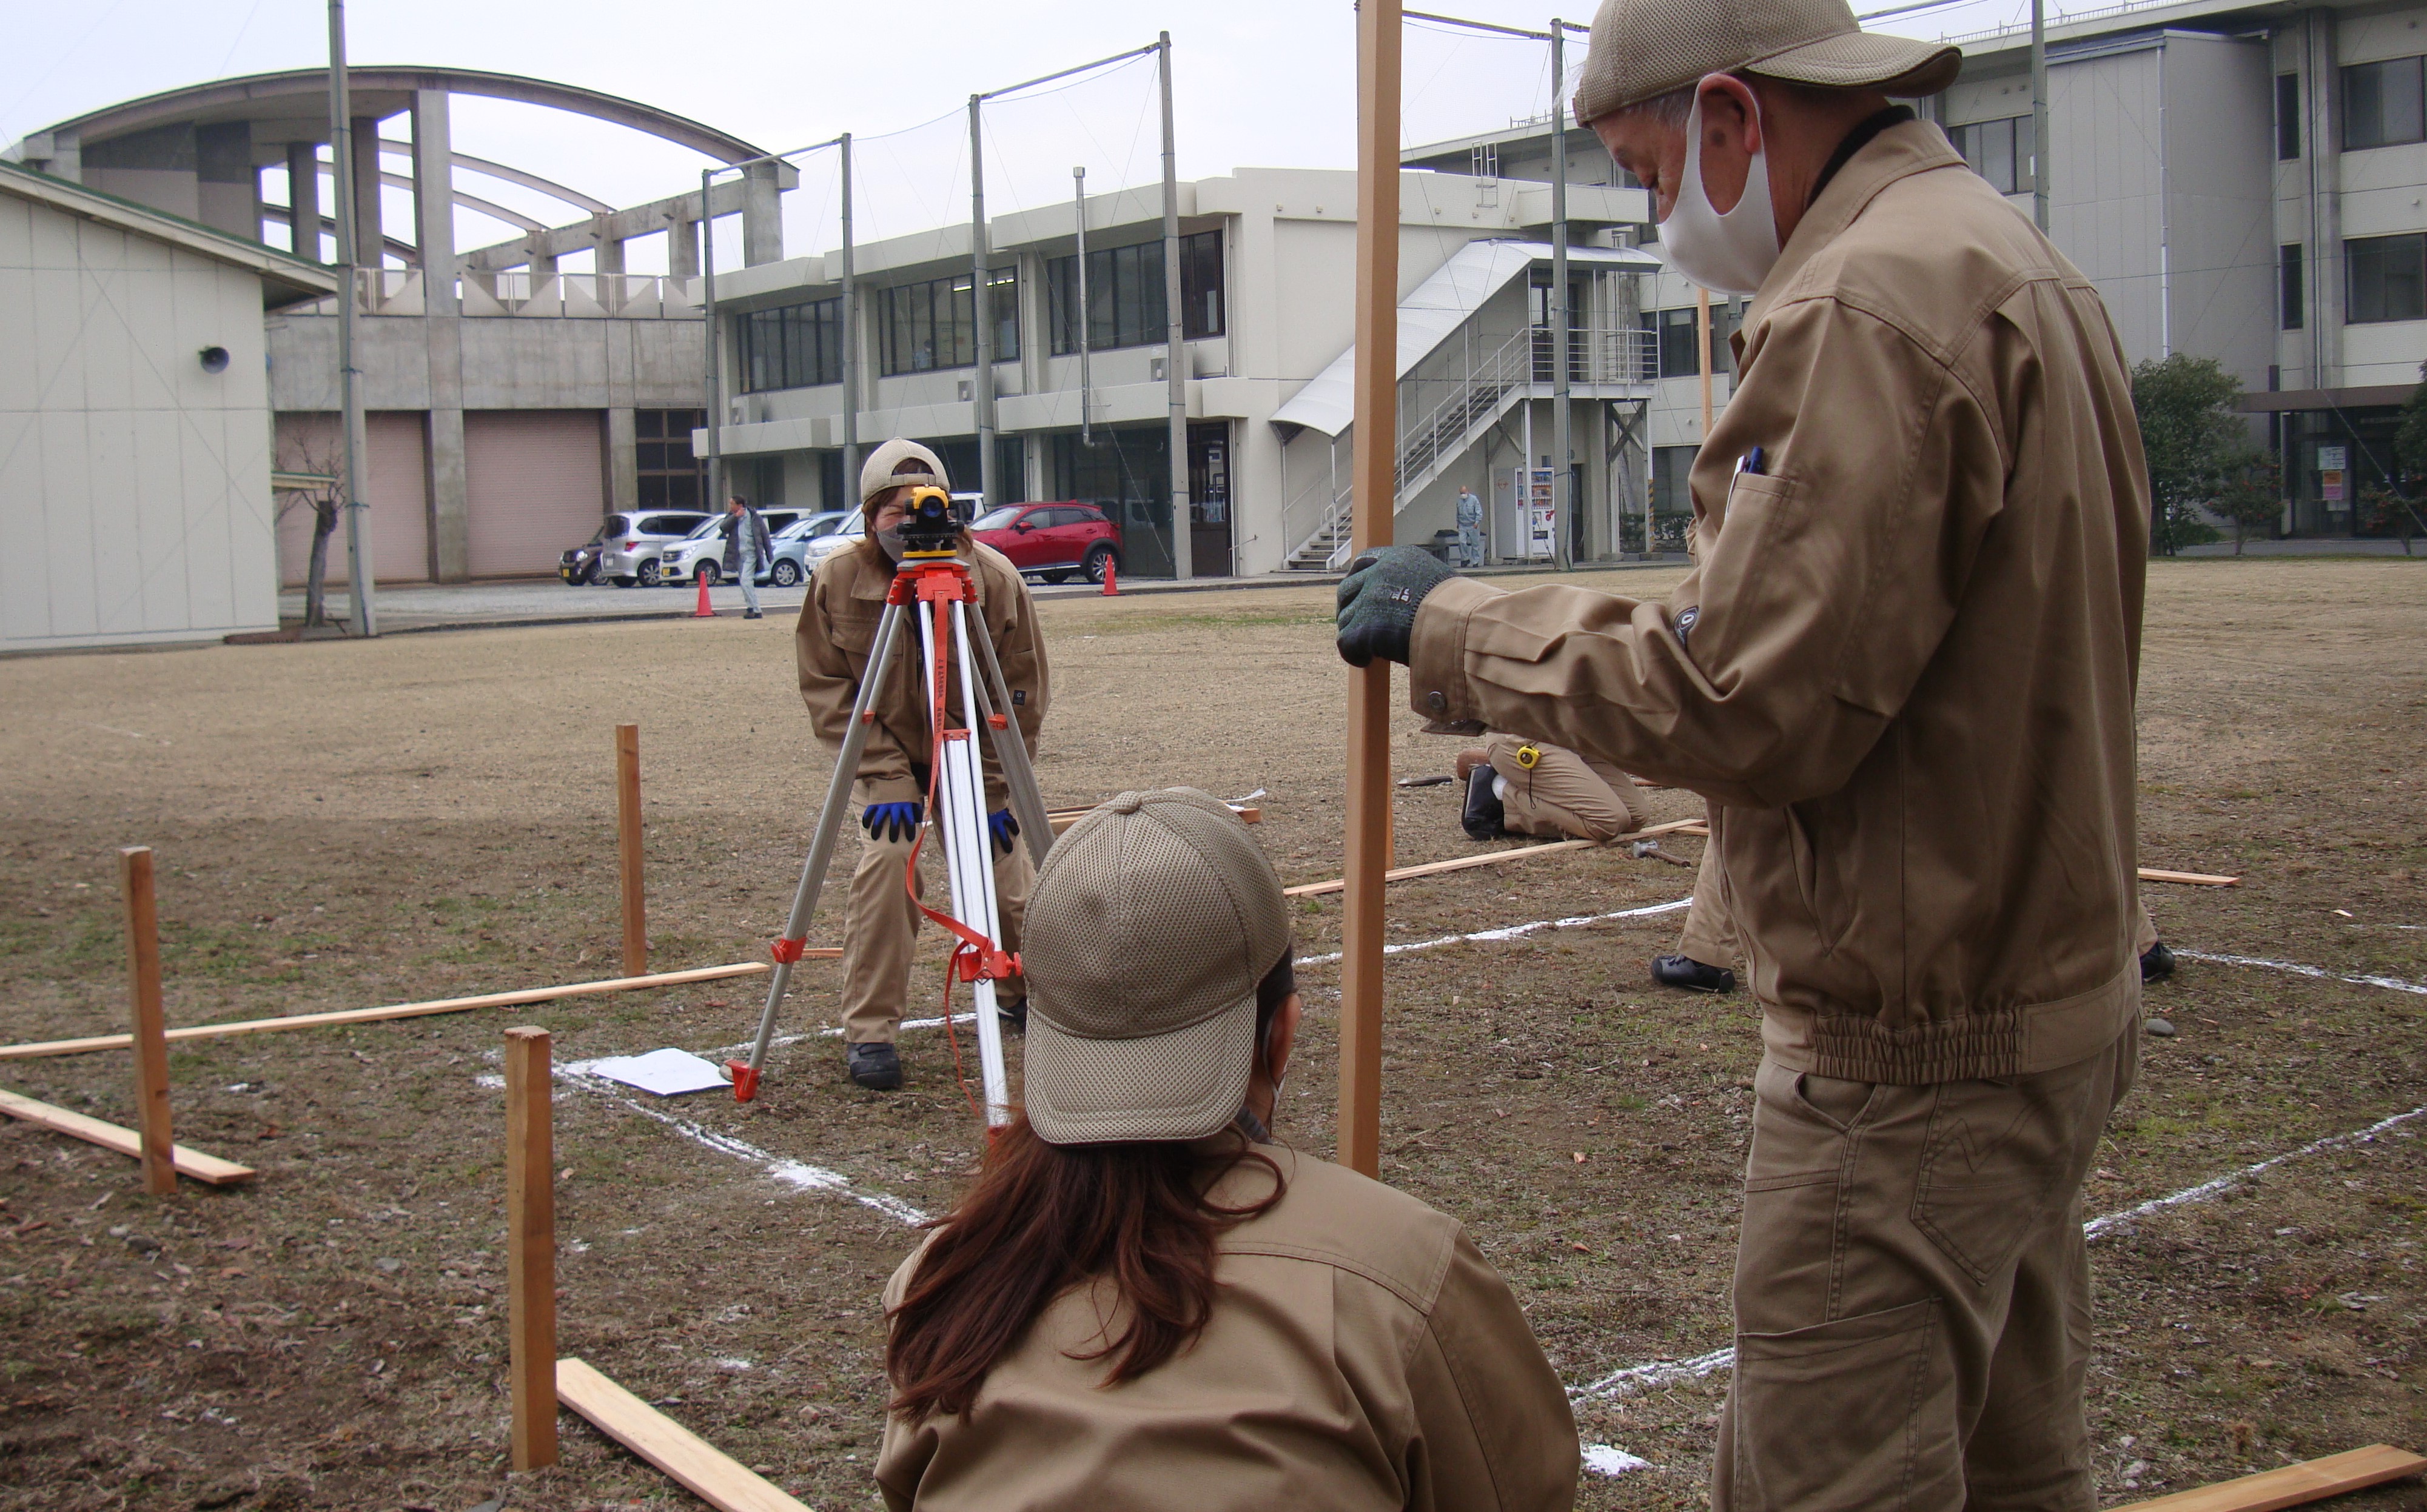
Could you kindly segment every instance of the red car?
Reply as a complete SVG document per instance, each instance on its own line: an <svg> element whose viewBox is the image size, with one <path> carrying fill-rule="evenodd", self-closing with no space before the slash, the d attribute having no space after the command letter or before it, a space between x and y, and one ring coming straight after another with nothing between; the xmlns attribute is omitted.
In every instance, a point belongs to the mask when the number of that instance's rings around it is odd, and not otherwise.
<svg viewBox="0 0 2427 1512"><path fill-rule="evenodd" d="M1061 583L1075 572L1090 582L1101 582L1108 563L1117 570L1120 562L1119 528L1099 506L1071 501L1006 505L982 515L969 526L973 538L1002 552L1023 575L1040 576L1049 583Z"/></svg>

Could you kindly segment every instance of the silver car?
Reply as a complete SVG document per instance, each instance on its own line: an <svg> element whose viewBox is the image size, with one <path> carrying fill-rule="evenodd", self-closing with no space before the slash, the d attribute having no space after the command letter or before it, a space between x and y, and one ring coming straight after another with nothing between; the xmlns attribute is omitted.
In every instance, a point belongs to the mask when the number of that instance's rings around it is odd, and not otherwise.
<svg viewBox="0 0 2427 1512"><path fill-rule="evenodd" d="M604 579L621 587L655 584L660 553L669 542L683 539L710 516L699 511L649 511L608 514L592 542L598 549L594 562L586 564L566 563L563 572L578 571L578 580L594 582Z"/></svg>
<svg viewBox="0 0 2427 1512"><path fill-rule="evenodd" d="M807 555L813 541L829 534L854 516L851 512L835 511L809 515L773 534L774 554L762 569L761 581L782 588L795 587L806 578L812 565Z"/></svg>
<svg viewBox="0 0 2427 1512"><path fill-rule="evenodd" d="M722 513L706 518L686 537L660 553L657 581L671 584L690 583L703 579L711 585L723 581L723 557L732 517ZM772 536L800 521L804 511L768 508L757 512Z"/></svg>

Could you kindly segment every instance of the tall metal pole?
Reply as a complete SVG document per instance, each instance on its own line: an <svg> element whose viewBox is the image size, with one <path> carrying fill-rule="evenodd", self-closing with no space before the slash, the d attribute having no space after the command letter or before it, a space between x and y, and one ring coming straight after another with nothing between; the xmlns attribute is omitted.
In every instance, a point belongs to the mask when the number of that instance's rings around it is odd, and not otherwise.
<svg viewBox="0 0 2427 1512"><path fill-rule="evenodd" d="M1092 413L1091 345L1087 249L1086 240L1085 169L1082 166L1073 168L1076 236L1076 311L1072 317L1075 326L1080 369L1082 447L1092 447L1091 422Z"/></svg>
<svg viewBox="0 0 2427 1512"><path fill-rule="evenodd" d="M1572 347L1569 303L1567 196L1568 152L1564 93L1564 29L1556 17L1550 24L1553 171L1552 187L1552 287L1550 304L1554 363L1553 480L1555 563L1563 570L1572 565L1576 505L1572 487L1571 387Z"/></svg>
<svg viewBox="0 0 2427 1512"><path fill-rule="evenodd" d="M716 303L713 242L712 181L716 169L702 170L701 263L704 282L705 350L704 395L706 429L709 439L707 496L700 507L712 512L722 507L724 481L722 461L723 407L721 402L720 333Z"/></svg>
<svg viewBox="0 0 2427 1512"><path fill-rule="evenodd" d="M1391 543L1394 526L1402 11L1400 0L1362 0L1358 8L1359 144L1353 445L1353 550L1361 553ZM1340 1162L1369 1177L1378 1175L1383 982L1384 876L1391 863L1390 665L1378 660L1349 673L1346 764L1347 783L1337 1156Z"/></svg>
<svg viewBox="0 0 2427 1512"><path fill-rule="evenodd" d="M979 452L981 488L984 495L981 512L993 509L999 499L995 444L993 323L991 318L987 234L983 179L982 93L969 97L970 159L972 207L972 311L975 339L975 369L972 385L972 410Z"/></svg>
<svg viewBox="0 0 2427 1512"><path fill-rule="evenodd" d="M373 574L376 566L366 520L362 469L367 443L354 352L358 257L352 134L343 0L329 0L330 91L335 197L335 253L341 273L338 304L338 357L350 617L355 635L367 638L377 633ZM375 277L381 265L379 249L372 249L370 265Z"/></svg>
<svg viewBox="0 0 2427 1512"><path fill-rule="evenodd" d="M851 133L840 134L841 321L840 326L843 404L843 485L847 496L855 496L860 464L857 421L859 407L859 346L858 315L854 270L853 168ZM839 507L837 500L825 500L827 509Z"/></svg>
<svg viewBox="0 0 2427 1512"><path fill-rule="evenodd" d="M2048 183L2049 130L2044 0L2031 0L2030 69L2032 95L2033 146L2032 152L2033 208L2035 225L2045 235L2050 225Z"/></svg>
<svg viewBox="0 0 2427 1512"><path fill-rule="evenodd" d="M1165 283L1167 320L1165 366L1173 538L1172 555L1175 578L1185 579L1194 576L1186 397L1188 356L1184 342L1184 310L1182 305L1172 78L1172 46L1168 31L1159 33L1158 60L1162 120Z"/></svg>

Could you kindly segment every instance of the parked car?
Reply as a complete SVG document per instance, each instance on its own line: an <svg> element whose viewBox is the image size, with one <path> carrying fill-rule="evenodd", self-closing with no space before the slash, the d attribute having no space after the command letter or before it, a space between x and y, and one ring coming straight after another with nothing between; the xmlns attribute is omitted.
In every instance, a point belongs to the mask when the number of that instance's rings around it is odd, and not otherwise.
<svg viewBox="0 0 2427 1512"><path fill-rule="evenodd" d="M721 513L707 518L688 536L660 552L658 581L670 584L688 583L703 579L711 585L722 580L724 547L732 527L733 516ZM758 512L771 535L799 521L806 512L797 510L769 509Z"/></svg>
<svg viewBox="0 0 2427 1512"><path fill-rule="evenodd" d="M759 581L786 588L796 586L806 578L812 565L807 556L813 541L830 534L855 515L855 512L834 511L807 516L773 534L774 552Z"/></svg>
<svg viewBox="0 0 2427 1512"><path fill-rule="evenodd" d="M625 588L655 577L657 555L666 542L683 538L709 517L701 511L622 512L608 515L589 542L564 552L560 559L559 577L572 586L594 584L604 578Z"/></svg>
<svg viewBox="0 0 2427 1512"><path fill-rule="evenodd" d="M820 563L838 551L859 543L865 538L865 517L857 512L850 512L829 533L811 537L804 544L803 563L807 571L813 573Z"/></svg>
<svg viewBox="0 0 2427 1512"><path fill-rule="evenodd" d="M1108 563L1117 570L1120 560L1119 528L1101 507L1074 501L1013 504L988 512L970 524L973 537L1003 553L1023 575L1040 576L1049 583L1060 583L1076 572L1091 582L1101 582Z"/></svg>

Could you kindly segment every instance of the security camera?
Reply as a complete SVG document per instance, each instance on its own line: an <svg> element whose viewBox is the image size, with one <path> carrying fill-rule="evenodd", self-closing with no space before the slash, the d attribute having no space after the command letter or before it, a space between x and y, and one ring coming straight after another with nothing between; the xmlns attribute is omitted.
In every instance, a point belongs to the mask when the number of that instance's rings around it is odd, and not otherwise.
<svg viewBox="0 0 2427 1512"><path fill-rule="evenodd" d="M229 366L230 355L225 347L210 346L200 350L199 356L200 364L205 372L216 375L224 371Z"/></svg>

